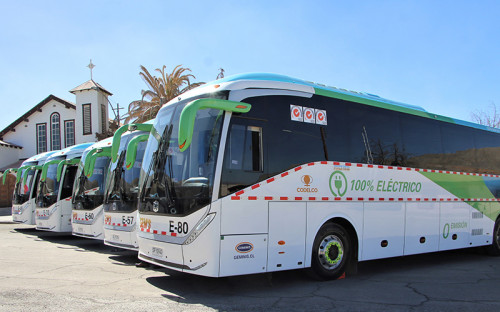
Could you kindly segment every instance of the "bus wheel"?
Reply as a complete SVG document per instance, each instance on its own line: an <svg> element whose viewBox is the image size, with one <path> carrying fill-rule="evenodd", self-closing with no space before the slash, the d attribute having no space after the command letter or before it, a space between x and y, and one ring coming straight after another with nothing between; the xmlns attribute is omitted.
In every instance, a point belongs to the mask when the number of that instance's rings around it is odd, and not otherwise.
<svg viewBox="0 0 500 312"><path fill-rule="evenodd" d="M493 240L492 245L488 246L487 250L490 255L499 256L500 254L500 217L495 223L495 225L493 233Z"/></svg>
<svg viewBox="0 0 500 312"><path fill-rule="evenodd" d="M342 276L346 269L347 264L352 258L351 243L346 230L340 225L332 223L327 223L322 226L316 236L313 246L313 251L311 268L315 276L321 279L327 280L336 279Z"/></svg>

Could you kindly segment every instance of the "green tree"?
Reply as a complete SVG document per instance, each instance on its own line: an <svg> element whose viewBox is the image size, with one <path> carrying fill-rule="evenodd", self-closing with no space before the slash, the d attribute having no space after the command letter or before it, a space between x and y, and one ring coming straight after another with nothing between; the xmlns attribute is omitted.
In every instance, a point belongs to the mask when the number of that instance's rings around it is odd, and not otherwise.
<svg viewBox="0 0 500 312"><path fill-rule="evenodd" d="M127 117L124 123L135 122L144 122L155 117L162 106L172 99L187 91L197 87L203 84L202 82L195 83L191 83L190 79L196 79L194 75L189 73L191 70L180 65L176 66L170 74L166 72L165 64L161 69L156 69L160 76L153 76L145 67L141 65L141 71L139 74L149 89L141 91L142 96L141 100L136 100L129 104Z"/></svg>

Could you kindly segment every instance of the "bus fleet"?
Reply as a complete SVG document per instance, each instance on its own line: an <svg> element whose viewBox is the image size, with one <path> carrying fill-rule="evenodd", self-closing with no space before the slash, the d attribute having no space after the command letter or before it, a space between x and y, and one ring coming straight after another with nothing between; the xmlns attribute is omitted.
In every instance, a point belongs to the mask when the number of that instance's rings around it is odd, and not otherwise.
<svg viewBox="0 0 500 312"><path fill-rule="evenodd" d="M139 259L162 267L203 276L218 277L307 268L320 279L335 279L355 270L357 263L361 261L463 248L483 246L493 255L500 255L500 168L496 156L500 150L500 130L430 113L420 107L395 102L370 94L341 89L274 74L243 74L224 78L189 91L165 104L151 123L127 125L119 129L114 137L90 145L68 148L59 152L34 156L12 171L17 175L12 212L14 222L36 225L37 229L72 233L78 236L103 240L106 245L138 251Z"/></svg>

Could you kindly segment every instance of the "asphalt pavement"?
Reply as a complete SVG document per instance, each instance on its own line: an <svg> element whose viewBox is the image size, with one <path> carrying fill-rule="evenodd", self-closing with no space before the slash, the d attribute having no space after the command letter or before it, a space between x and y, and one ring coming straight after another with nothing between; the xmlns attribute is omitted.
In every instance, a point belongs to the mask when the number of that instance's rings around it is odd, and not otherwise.
<svg viewBox="0 0 500 312"><path fill-rule="evenodd" d="M9 215L0 218L0 311L213 311L454 311L499 311L500 257L487 256L478 249L461 250L364 262L359 264L358 274L336 281L320 282L312 279L302 270L224 278L206 278L153 267L145 268L135 268L136 256L134 252L110 248L98 241L36 230L31 226L13 224Z"/></svg>
<svg viewBox="0 0 500 312"><path fill-rule="evenodd" d="M11 207L0 207L0 216L10 216L12 212Z"/></svg>

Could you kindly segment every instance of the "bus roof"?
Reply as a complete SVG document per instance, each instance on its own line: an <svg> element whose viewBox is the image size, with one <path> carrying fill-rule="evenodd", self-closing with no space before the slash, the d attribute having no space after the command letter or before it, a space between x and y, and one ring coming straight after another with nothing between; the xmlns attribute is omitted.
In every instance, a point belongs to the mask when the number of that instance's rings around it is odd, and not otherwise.
<svg viewBox="0 0 500 312"><path fill-rule="evenodd" d="M64 156L68 159L69 159L77 157L81 157L82 154L85 149L90 146L94 144L96 142L93 142L89 143L83 143L71 146L58 151L50 156L49 158L53 158L57 157Z"/></svg>
<svg viewBox="0 0 500 312"><path fill-rule="evenodd" d="M346 100L372 106L383 108L432 119L466 126L474 128L493 132L500 133L500 129L490 127L431 113L421 107L402 103L386 99L376 95L368 93L348 90L342 88L334 87L277 74L265 73L245 73L230 76L210 82L186 93L183 98L190 97L192 93L198 93L214 92L214 86L217 86L217 91L242 89L251 88L262 88L283 89L304 92L308 92L319 95Z"/></svg>

